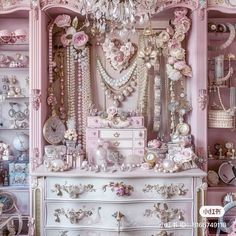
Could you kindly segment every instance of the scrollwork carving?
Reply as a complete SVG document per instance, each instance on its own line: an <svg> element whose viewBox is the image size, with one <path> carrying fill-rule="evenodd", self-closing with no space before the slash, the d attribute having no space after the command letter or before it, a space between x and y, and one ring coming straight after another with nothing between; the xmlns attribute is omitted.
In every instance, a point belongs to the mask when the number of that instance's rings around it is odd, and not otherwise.
<svg viewBox="0 0 236 236"><path fill-rule="evenodd" d="M130 185L127 185L122 182L116 182L118 183L111 182L108 184L103 186L103 189L105 193L107 189L108 186L110 188L112 192L114 192L117 196L121 197L119 196L130 196L133 191L134 191L134 187Z"/></svg>
<svg viewBox="0 0 236 236"><path fill-rule="evenodd" d="M150 235L153 236L173 236L173 233L169 233L166 231L161 231L161 232L154 235Z"/></svg>
<svg viewBox="0 0 236 236"><path fill-rule="evenodd" d="M41 93L40 89L32 89L31 100L33 109L36 111L38 111L41 103Z"/></svg>
<svg viewBox="0 0 236 236"><path fill-rule="evenodd" d="M33 149L32 162L32 169L34 170L43 163L42 158L40 158L39 152L39 148L35 148Z"/></svg>
<svg viewBox="0 0 236 236"><path fill-rule="evenodd" d="M165 185L158 185L160 184L153 185L147 184L143 190L144 193L151 192L155 192L159 194L163 197L169 199L175 196L182 196L186 195L189 190L185 188L184 184L180 184L176 185L173 184L169 185L163 184Z"/></svg>
<svg viewBox="0 0 236 236"><path fill-rule="evenodd" d="M55 209L54 212L55 222L61 222L61 220L60 216L64 216L69 220L71 224L76 224L80 222L82 220L87 217L89 217L93 215L93 211L91 210L85 210L81 209L77 210L72 209L70 210L66 210L63 208L58 208L60 209Z"/></svg>
<svg viewBox="0 0 236 236"><path fill-rule="evenodd" d="M179 209L175 208L177 209L169 208L169 206L165 203L158 203L154 204L154 209L146 209L144 215L144 216L149 217L155 217L161 221L161 224L162 228L167 222L168 224L171 220L175 220L178 219L179 221L183 221L184 219L183 215L184 215L183 211Z"/></svg>
<svg viewBox="0 0 236 236"><path fill-rule="evenodd" d="M51 189L51 191L56 193L57 196L63 196L63 192L65 192L69 194L70 198L74 198L72 199L79 198L83 193L90 192L95 192L96 190L92 184L82 185L83 184L75 185L70 185L64 184L66 185L55 184L53 189Z"/></svg>

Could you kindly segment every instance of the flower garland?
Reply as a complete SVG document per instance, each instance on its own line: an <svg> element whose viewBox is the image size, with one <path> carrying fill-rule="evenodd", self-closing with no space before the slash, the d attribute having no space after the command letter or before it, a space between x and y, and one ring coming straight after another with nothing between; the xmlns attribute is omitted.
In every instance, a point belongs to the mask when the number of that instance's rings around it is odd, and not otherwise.
<svg viewBox="0 0 236 236"><path fill-rule="evenodd" d="M131 43L130 41L123 43L120 41L116 39L111 40L109 37L106 37L106 38L103 44L102 43L102 48L105 54L106 59L108 60L114 69L119 71L120 73L123 69L124 71L129 65L130 61L135 54L137 49L135 44Z"/></svg>

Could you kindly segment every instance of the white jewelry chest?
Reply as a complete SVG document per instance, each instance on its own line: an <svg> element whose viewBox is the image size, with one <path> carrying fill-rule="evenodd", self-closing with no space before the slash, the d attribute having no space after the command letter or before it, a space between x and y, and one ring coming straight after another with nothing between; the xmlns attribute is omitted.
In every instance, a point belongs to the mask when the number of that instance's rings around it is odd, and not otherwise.
<svg viewBox="0 0 236 236"><path fill-rule="evenodd" d="M74 171L58 173L49 172L41 166L33 175L33 205L35 205L33 214L38 221L36 230L38 235L53 236L111 236L115 235L128 236L160 236L164 235L171 236L188 236L193 235L197 236L199 228L194 228L194 222L198 222L199 195L198 192L201 189L202 179L205 175L203 171L196 169L172 174L156 173L153 171L135 170L130 172L102 173L93 173L74 169ZM120 192L116 186L120 183L119 188L125 187L129 189L127 193Z"/></svg>

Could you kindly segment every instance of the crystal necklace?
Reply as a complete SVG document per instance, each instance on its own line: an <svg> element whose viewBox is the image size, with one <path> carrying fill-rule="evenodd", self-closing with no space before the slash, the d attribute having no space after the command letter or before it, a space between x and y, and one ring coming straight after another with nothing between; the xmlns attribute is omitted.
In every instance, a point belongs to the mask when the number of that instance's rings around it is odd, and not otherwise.
<svg viewBox="0 0 236 236"><path fill-rule="evenodd" d="M108 98L112 99L115 106L119 106L125 99L125 98L129 96L134 92L134 88L136 87L137 67L137 65L136 61L124 76L118 79L115 79L109 76L103 67L100 61L101 60L97 60L97 70L101 81L101 85L105 92L105 94Z"/></svg>

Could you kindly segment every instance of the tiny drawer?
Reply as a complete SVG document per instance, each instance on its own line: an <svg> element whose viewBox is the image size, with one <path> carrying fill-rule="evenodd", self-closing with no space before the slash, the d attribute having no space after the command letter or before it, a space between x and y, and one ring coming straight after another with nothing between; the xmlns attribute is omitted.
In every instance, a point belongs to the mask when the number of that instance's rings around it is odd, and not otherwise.
<svg viewBox="0 0 236 236"><path fill-rule="evenodd" d="M133 141L131 140L122 140L118 139L116 140L109 140L109 144L110 143L112 147L117 148L132 148L133 144Z"/></svg>
<svg viewBox="0 0 236 236"><path fill-rule="evenodd" d="M143 147L142 149L137 148L135 149L134 150L134 154L140 156L144 156L145 151Z"/></svg>
<svg viewBox="0 0 236 236"><path fill-rule="evenodd" d="M86 129L86 137L89 138L98 138L98 130L94 129Z"/></svg>
<svg viewBox="0 0 236 236"><path fill-rule="evenodd" d="M138 139L140 140L134 140L133 146L135 147L133 148L143 148L145 145L145 141L142 139Z"/></svg>
<svg viewBox="0 0 236 236"><path fill-rule="evenodd" d="M132 139L133 134L132 133L132 128L131 130L111 129L101 129L100 132L100 138L107 139L113 139L117 138L122 139Z"/></svg>
<svg viewBox="0 0 236 236"><path fill-rule="evenodd" d="M146 130L142 129L138 130L135 130L133 133L134 138L137 139L146 139Z"/></svg>

